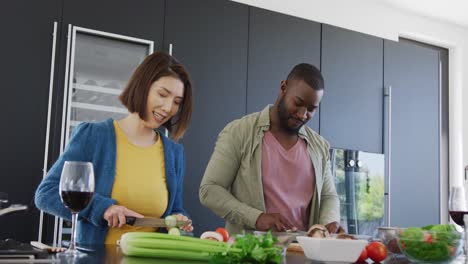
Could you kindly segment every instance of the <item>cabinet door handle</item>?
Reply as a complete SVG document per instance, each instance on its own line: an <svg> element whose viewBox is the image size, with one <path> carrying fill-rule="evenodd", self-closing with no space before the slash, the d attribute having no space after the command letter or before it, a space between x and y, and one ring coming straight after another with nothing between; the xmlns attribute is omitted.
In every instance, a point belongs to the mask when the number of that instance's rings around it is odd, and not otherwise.
<svg viewBox="0 0 468 264"><path fill-rule="evenodd" d="M171 42L169 45L169 55L173 56L172 55L173 51L173 45Z"/></svg>
<svg viewBox="0 0 468 264"><path fill-rule="evenodd" d="M43 177L45 177L47 173L48 148L49 144L50 128L51 111L52 107L53 93L54 75L55 67L56 49L57 33L58 22L54 21L53 31L51 59L50 67L49 92L48 102L47 121L46 127L45 150L44 156L43 173Z"/></svg>
<svg viewBox="0 0 468 264"><path fill-rule="evenodd" d="M48 107L47 114L46 131L44 151L43 173L43 177L45 177L47 173L48 161L48 156L50 133L51 111L52 107L54 78L55 66L56 50L57 34L58 22L54 21L53 25L52 42L52 46L50 67L49 88ZM43 219L44 213L41 209L40 213L39 224L38 241L42 241L42 237Z"/></svg>
<svg viewBox="0 0 468 264"><path fill-rule="evenodd" d="M391 152L392 146L391 148L392 140L391 130L392 118L392 86L384 86L384 105L386 106L384 109L384 120L387 120L384 124L385 128L384 131L385 135L384 152L386 156L386 162L385 167L386 167L385 190L385 204L386 206L385 211L386 217L385 221L387 226L391 226L391 211L390 207L391 203L391 185L390 187L391 181Z"/></svg>

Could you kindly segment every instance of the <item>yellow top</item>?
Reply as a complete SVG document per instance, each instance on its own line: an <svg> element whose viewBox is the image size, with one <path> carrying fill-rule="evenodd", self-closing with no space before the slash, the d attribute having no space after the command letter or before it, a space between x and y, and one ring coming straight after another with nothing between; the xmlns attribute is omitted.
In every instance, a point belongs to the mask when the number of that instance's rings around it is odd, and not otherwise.
<svg viewBox="0 0 468 264"><path fill-rule="evenodd" d="M118 125L117 121L114 120L114 126L116 133L116 172L111 197L116 200L118 204L145 216L160 218L163 215L167 207L168 201L168 192L166 182L163 144L159 138L153 146L145 147L139 147L130 142ZM104 244L115 244L120 238L122 234L135 231L155 231L155 228L139 227L125 225L121 228L111 228L110 227Z"/></svg>

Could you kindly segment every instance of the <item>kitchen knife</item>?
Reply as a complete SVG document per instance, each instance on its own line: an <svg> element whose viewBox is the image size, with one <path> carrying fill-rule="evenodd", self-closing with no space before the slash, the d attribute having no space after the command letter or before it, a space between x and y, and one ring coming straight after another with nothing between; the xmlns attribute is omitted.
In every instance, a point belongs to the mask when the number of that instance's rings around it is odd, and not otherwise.
<svg viewBox="0 0 468 264"><path fill-rule="evenodd" d="M148 217L140 218L126 216L126 224L129 225L135 226L150 227L164 227L168 226L166 223L165 219L159 218L154 218ZM191 223L191 220L185 221L177 220L175 224L175 227L179 227L187 225Z"/></svg>

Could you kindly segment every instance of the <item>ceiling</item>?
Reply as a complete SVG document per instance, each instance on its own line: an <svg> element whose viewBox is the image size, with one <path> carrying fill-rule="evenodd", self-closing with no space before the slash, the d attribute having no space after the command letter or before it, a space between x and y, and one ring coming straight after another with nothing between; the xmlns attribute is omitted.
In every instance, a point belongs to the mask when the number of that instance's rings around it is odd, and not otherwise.
<svg viewBox="0 0 468 264"><path fill-rule="evenodd" d="M434 18L462 26L468 28L468 0L447 0L443 1L437 0L375 0L399 9L401 9L415 13L424 16Z"/></svg>

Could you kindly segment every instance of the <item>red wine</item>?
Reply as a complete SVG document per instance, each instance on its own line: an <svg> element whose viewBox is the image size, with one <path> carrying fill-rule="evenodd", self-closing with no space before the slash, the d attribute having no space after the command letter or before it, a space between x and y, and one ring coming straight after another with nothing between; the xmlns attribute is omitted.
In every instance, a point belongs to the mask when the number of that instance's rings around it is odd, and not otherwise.
<svg viewBox="0 0 468 264"><path fill-rule="evenodd" d="M449 211L451 217L455 223L461 226L464 226L463 216L466 214L468 214L468 211Z"/></svg>
<svg viewBox="0 0 468 264"><path fill-rule="evenodd" d="M62 191L61 193L62 201L66 207L70 209L73 212L78 212L85 208L89 203L90 202L94 192L69 191Z"/></svg>

